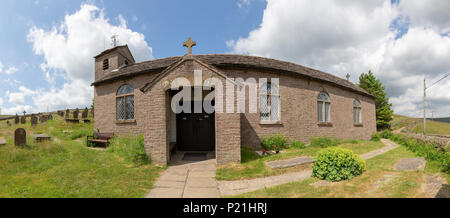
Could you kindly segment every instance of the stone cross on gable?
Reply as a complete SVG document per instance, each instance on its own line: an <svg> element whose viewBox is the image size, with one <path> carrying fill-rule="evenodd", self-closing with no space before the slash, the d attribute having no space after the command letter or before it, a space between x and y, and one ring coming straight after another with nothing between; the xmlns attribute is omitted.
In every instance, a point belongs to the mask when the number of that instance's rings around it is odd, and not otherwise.
<svg viewBox="0 0 450 218"><path fill-rule="evenodd" d="M192 54L192 47L195 46L196 46L196 42L191 40L191 36L190 38L189 36L187 41L183 43L183 46L188 48L188 54Z"/></svg>

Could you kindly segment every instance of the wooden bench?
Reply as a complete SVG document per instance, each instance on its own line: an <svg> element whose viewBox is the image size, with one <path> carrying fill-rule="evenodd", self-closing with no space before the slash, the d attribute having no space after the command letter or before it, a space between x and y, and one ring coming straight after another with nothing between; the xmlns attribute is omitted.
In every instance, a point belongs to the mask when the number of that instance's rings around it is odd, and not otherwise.
<svg viewBox="0 0 450 218"><path fill-rule="evenodd" d="M87 144L89 147L89 143L100 144L105 147L106 147L109 145L109 141L114 135L114 133L105 133L95 132L94 131L93 136L87 136Z"/></svg>

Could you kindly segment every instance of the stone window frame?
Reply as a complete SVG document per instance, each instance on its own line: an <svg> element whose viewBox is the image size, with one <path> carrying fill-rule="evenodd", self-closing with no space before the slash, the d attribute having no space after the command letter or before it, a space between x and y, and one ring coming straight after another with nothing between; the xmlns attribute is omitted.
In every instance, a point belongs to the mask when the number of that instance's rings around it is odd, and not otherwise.
<svg viewBox="0 0 450 218"><path fill-rule="evenodd" d="M325 91L321 91L317 96L317 118L319 125L324 125L326 126L331 125L331 102L329 94ZM320 102L322 106L321 109L322 114L320 117L319 104ZM327 97L325 98L321 98L321 96ZM326 105L328 105L328 111L327 109Z"/></svg>
<svg viewBox="0 0 450 218"><path fill-rule="evenodd" d="M353 104L353 120L354 126L362 126L363 122L362 121L362 105L359 99L354 99ZM357 120L356 118L355 120L356 116L355 112L359 111L358 112Z"/></svg>
<svg viewBox="0 0 450 218"><path fill-rule="evenodd" d="M107 58L103 60L103 70L105 70L109 69L109 59Z"/></svg>
<svg viewBox="0 0 450 218"><path fill-rule="evenodd" d="M278 85L276 93L272 93L273 88L272 87L272 83L270 82L264 82L263 85L259 87L259 94L258 92L259 100L259 112L260 124L281 124L281 101L280 90L280 86ZM268 120L263 120L261 114L261 97L263 96L267 96L268 98L267 106L268 108ZM278 97L278 120L271 120L271 113L272 107L271 109L272 98L274 97ZM270 93L264 92L260 89L265 86L267 91L267 85L268 85L271 84Z"/></svg>
<svg viewBox="0 0 450 218"><path fill-rule="evenodd" d="M135 113L134 94L134 90L132 86L128 84L123 84L117 89L116 96L116 122L119 123L133 123L136 121L135 118ZM127 102L127 98L131 97L132 96L133 97L132 102L133 106L133 110L132 117L128 118L127 117L127 110L128 106ZM119 99L123 99L124 103L123 102L124 117L121 119L119 119L118 110L118 105L117 107L118 101ZM131 92L127 92L123 94L119 94L119 93L123 87L128 87L132 90Z"/></svg>

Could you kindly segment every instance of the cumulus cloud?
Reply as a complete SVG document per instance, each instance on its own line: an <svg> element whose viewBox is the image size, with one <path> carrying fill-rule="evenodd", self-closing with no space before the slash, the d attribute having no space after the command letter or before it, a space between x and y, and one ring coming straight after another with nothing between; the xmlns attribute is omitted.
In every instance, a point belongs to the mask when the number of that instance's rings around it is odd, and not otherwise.
<svg viewBox="0 0 450 218"><path fill-rule="evenodd" d="M352 81L357 82L360 73L366 72L370 69L374 71L376 76L385 84L396 113L415 116L422 108L420 104L422 93L424 75L430 81L436 80L444 73L450 71L450 41L449 36L441 33L449 27L448 14L445 10L450 7L444 7L448 2L440 1L435 5L421 8L430 11L420 13L415 10L421 6L414 3L401 1L400 5L392 4L390 0L361 1L352 0L340 1L325 0L321 1L295 0L267 0L267 4L260 26L250 32L248 36L228 41L227 45L236 53L240 53L272 57L286 60L312 67L343 77L350 72ZM438 89L449 90L450 86L445 83L441 83L434 96L430 96L430 104L441 102L441 111L450 111L450 93ZM406 19L410 20L411 26L406 26L406 32L394 27L393 22L397 21L401 25L409 25ZM413 1L421 3L426 1Z"/></svg>
<svg viewBox="0 0 450 218"><path fill-rule="evenodd" d="M10 75L18 71L19 69L13 66L11 67L10 67L7 69L5 71L6 74Z"/></svg>
<svg viewBox="0 0 450 218"><path fill-rule="evenodd" d="M403 13L409 17L412 25L415 26L426 27L431 28L441 33L448 33L450 30L450 15L449 11L450 5L450 1L446 0L422 0L418 1L414 0L402 0L399 2L399 6Z"/></svg>
<svg viewBox="0 0 450 218"><path fill-rule="evenodd" d="M118 40L120 44L127 44L137 61L152 59L152 49L147 43L143 34L138 32L133 31L127 27L126 20L120 15L116 18L118 25L113 24L105 15L105 11L100 9L94 5L86 4L82 4L80 9L72 14L67 14L61 23L53 26L49 31L36 26L31 27L27 38L33 46L33 51L38 55L42 55L46 61L40 65L46 79L52 87L51 90L43 90L33 96L33 100L38 110L44 110L49 106L51 110L67 108L68 107L82 107L90 105L93 97L93 89L89 84L93 82L94 74L94 61L93 57L106 49L110 48L110 37L113 35L118 35ZM66 81L61 88L54 88L56 77L62 73Z"/></svg>

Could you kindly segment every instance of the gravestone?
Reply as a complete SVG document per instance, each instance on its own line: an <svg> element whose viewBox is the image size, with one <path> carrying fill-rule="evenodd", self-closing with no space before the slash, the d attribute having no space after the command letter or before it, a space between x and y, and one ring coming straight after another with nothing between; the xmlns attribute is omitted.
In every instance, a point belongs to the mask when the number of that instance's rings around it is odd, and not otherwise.
<svg viewBox="0 0 450 218"><path fill-rule="evenodd" d="M40 118L40 122L42 123L46 123L47 121L47 116L46 115L42 115Z"/></svg>
<svg viewBox="0 0 450 218"><path fill-rule="evenodd" d="M31 126L36 126L38 121L37 117L33 114L31 116Z"/></svg>
<svg viewBox="0 0 450 218"><path fill-rule="evenodd" d="M23 128L19 128L15 130L14 135L14 140L15 146L21 146L26 145L26 132Z"/></svg>
<svg viewBox="0 0 450 218"><path fill-rule="evenodd" d="M21 118L21 124L25 124L26 122L26 118L27 117L23 116Z"/></svg>
<svg viewBox="0 0 450 218"><path fill-rule="evenodd" d="M47 117L47 120L53 120L53 116L51 112Z"/></svg>
<svg viewBox="0 0 450 218"><path fill-rule="evenodd" d="M69 119L69 115L70 111L68 108L65 113L65 119Z"/></svg>
<svg viewBox="0 0 450 218"><path fill-rule="evenodd" d="M15 124L19 124L19 117L16 113L15 120Z"/></svg>
<svg viewBox="0 0 450 218"><path fill-rule="evenodd" d="M414 170L418 170L423 171L425 167L426 163L426 162L425 158L404 158L402 159L394 165L394 169L396 170L403 171Z"/></svg>
<svg viewBox="0 0 450 218"><path fill-rule="evenodd" d="M88 111L89 113L87 106L82 113L82 119L86 119L88 116Z"/></svg>
<svg viewBox="0 0 450 218"><path fill-rule="evenodd" d="M73 119L78 119L79 109L77 108L73 113Z"/></svg>
<svg viewBox="0 0 450 218"><path fill-rule="evenodd" d="M12 124L8 121L10 120L7 121L7 126L10 127L11 125Z"/></svg>

